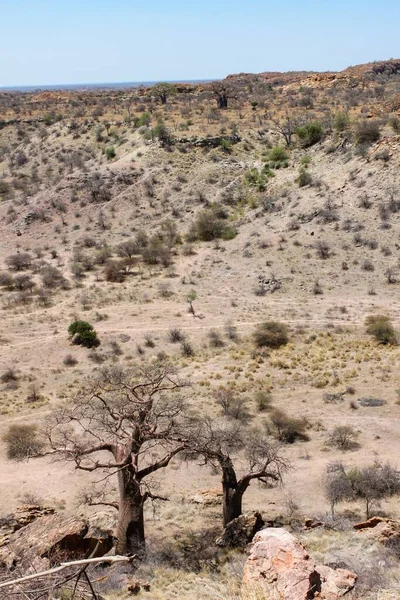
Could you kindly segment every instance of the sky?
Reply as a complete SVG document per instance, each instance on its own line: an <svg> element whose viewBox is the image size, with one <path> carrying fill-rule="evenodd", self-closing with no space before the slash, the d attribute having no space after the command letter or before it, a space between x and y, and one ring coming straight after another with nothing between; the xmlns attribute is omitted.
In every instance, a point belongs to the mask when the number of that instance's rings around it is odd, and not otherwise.
<svg viewBox="0 0 400 600"><path fill-rule="evenodd" d="M68 84L81 83L215 79L224 77L230 73L299 70L340 70L348 66L381 59L400 57L400 0L119 0L0 0L0 86Z"/></svg>

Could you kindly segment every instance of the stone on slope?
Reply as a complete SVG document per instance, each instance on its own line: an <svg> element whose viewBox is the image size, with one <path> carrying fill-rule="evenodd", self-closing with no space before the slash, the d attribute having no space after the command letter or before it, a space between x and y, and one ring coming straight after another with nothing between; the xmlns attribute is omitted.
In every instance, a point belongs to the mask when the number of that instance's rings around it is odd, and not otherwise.
<svg viewBox="0 0 400 600"><path fill-rule="evenodd" d="M261 514L256 511L243 514L237 518L232 520L225 528L221 536L216 541L216 545L223 547L233 547L244 548L253 539L255 534L262 529L265 524Z"/></svg>
<svg viewBox="0 0 400 600"><path fill-rule="evenodd" d="M283 528L267 528L257 533L253 540L251 551L244 569L243 584L249 591L261 594L260 598L271 600L311 600L315 598L322 600L337 600L342 597L354 587L357 579L356 575L344 569L334 569L324 566L316 567L315 562L309 555L300 541Z"/></svg>
<svg viewBox="0 0 400 600"><path fill-rule="evenodd" d="M287 600L308 600L313 597L311 593L320 591L320 578L315 569L315 565L300 542L286 530L282 528L268 528L257 533L253 540L252 548L244 570L243 583L249 588L264 588L270 598L281 598Z"/></svg>

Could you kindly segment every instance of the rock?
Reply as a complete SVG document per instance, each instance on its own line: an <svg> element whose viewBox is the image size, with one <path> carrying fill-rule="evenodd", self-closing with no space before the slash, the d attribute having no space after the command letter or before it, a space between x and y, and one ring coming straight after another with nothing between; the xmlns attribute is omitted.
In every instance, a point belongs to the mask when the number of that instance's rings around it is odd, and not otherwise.
<svg viewBox="0 0 400 600"><path fill-rule="evenodd" d="M0 520L0 531L3 535L12 533L24 527L38 518L50 514L54 514L55 509L50 507L45 507L37 505L23 505L18 507L15 512Z"/></svg>
<svg viewBox="0 0 400 600"><path fill-rule="evenodd" d="M382 522L386 522L389 520L388 519L380 517L373 517L368 520L357 524L355 524L353 528L356 530L361 530L371 528L373 528L378 524Z"/></svg>
<svg viewBox="0 0 400 600"><path fill-rule="evenodd" d="M69 560L86 557L96 549L94 556L102 556L111 550L114 544L114 538L110 529L105 529L96 519L96 514L88 518L70 517L60 514L53 514L39 518L9 536L8 542L0 550L0 564L10 564L12 554L12 562L28 566L37 557L47 559L50 565L61 560Z"/></svg>
<svg viewBox="0 0 400 600"><path fill-rule="evenodd" d="M304 521L304 527L307 529L312 529L323 526L325 524L321 521L317 520L313 518L306 518Z"/></svg>
<svg viewBox="0 0 400 600"><path fill-rule="evenodd" d="M257 533L253 540L252 548L244 569L243 584L250 592L261 593L261 597L284 600L309 600L314 597L326 600L338 600L354 587L358 576L344 569L333 569L325 566L317 567L299 540L282 528L273 529L269 528Z"/></svg>
<svg viewBox="0 0 400 600"><path fill-rule="evenodd" d="M354 528L362 534L372 536L383 545L391 547L398 552L400 549L400 522L393 520L377 517L373 517L367 521L354 525Z"/></svg>
<svg viewBox="0 0 400 600"><path fill-rule="evenodd" d="M148 592L150 591L151 587L149 582L138 579L132 579L134 580L129 580L127 583L127 590L130 594L134 595L138 595L142 590Z"/></svg>
<svg viewBox="0 0 400 600"><path fill-rule="evenodd" d="M244 569L243 583L248 588L260 589L265 590L266 597L278 597L287 600L308 600L310 596L310 590L321 591L319 574L315 572L315 566L302 544L284 528L268 528L257 533L254 538L252 548Z"/></svg>
<svg viewBox="0 0 400 600"><path fill-rule="evenodd" d="M320 565L316 567L316 572L320 575L321 585L321 591L320 598L326 600L335 600L344 596L348 592L353 589L357 580L357 575L345 569L340 568L334 569L328 566Z"/></svg>
<svg viewBox="0 0 400 600"><path fill-rule="evenodd" d="M251 542L257 532L261 530L265 524L261 514L257 512L246 513L233 520L226 526L222 535L216 541L216 545L223 547L233 547L244 548L250 542Z"/></svg>
<svg viewBox="0 0 400 600"><path fill-rule="evenodd" d="M196 494L191 500L192 503L208 506L213 505L217 505L221 504L222 498L222 493L220 489L205 489Z"/></svg>

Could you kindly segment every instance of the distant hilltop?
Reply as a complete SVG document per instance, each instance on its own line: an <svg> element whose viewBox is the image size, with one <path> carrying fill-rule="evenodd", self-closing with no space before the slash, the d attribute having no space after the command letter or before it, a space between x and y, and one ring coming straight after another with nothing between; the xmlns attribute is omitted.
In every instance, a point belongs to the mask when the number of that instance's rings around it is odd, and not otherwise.
<svg viewBox="0 0 400 600"><path fill-rule="evenodd" d="M400 73L400 59L390 59L388 60L372 62L348 67L341 71L336 72L332 71L293 71L283 72L269 71L258 73L245 73L231 74L227 76L227 80L247 81L252 80L263 81L272 85L286 85L300 82L304 85L309 85L317 83L348 81L353 78L366 80L381 76L385 76L389 77Z"/></svg>

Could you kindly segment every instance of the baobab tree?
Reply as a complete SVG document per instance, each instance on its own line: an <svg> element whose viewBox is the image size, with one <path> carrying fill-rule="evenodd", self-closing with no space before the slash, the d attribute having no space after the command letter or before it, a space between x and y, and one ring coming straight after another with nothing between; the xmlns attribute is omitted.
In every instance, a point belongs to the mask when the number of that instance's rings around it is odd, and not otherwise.
<svg viewBox="0 0 400 600"><path fill-rule="evenodd" d="M229 99L237 98L237 92L234 88L232 84L225 81L218 81L211 84L211 90L215 98L219 109L224 109L228 108L228 103Z"/></svg>
<svg viewBox="0 0 400 600"><path fill-rule="evenodd" d="M223 526L242 514L242 503L244 494L254 479L267 485L280 482L284 471L289 467L288 463L281 454L281 447L262 432L255 428L234 420L223 418L217 419L205 418L195 418L185 432L186 458L203 458L206 464L210 464L222 473L223 508Z"/></svg>
<svg viewBox="0 0 400 600"><path fill-rule="evenodd" d="M117 503L108 503L118 508L117 543L116 553L144 555L145 549L144 506L147 499L166 499L154 494L148 482L149 476L168 466L173 457L184 449L184 444L179 440L178 428L184 409L184 402L179 391L188 384L181 381L172 367L165 364L155 364L128 371L116 366L102 370L98 376L90 380L74 401L54 414L47 424L46 431L50 448L49 452L74 462L75 468L89 473L99 470L106 473L106 478L117 476L119 498Z"/></svg>
<svg viewBox="0 0 400 600"><path fill-rule="evenodd" d="M170 83L166 82L161 82L151 87L150 91L151 95L155 96L159 100L162 105L165 105L169 96L176 95L177 91L176 86Z"/></svg>

